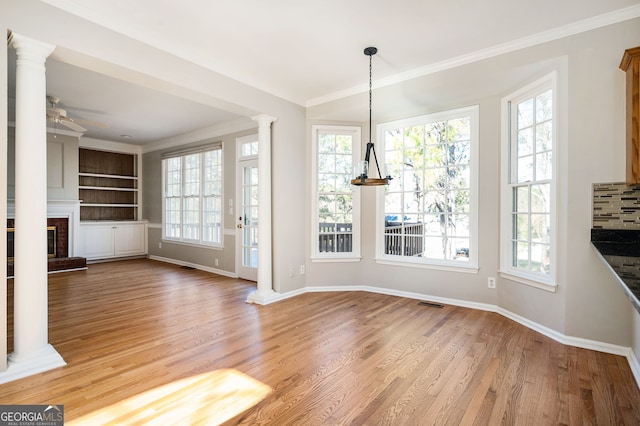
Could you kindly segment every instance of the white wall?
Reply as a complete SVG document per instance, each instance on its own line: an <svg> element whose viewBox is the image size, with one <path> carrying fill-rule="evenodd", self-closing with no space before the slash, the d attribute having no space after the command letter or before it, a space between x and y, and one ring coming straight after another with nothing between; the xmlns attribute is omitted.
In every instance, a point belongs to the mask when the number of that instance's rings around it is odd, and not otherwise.
<svg viewBox="0 0 640 426"><path fill-rule="evenodd" d="M592 183L601 182L624 181L625 161L625 109L624 104L625 84L625 73L618 68L625 49L640 45L640 20L635 20L574 37L566 43L570 45L569 64L569 137L567 175L568 181L566 223L567 236L566 271L566 319L565 334L630 346L632 308L618 284L596 255L589 241L592 222Z"/></svg>
<svg viewBox="0 0 640 426"><path fill-rule="evenodd" d="M78 200L78 136L67 135L64 132L59 134L47 133L47 196L48 200ZM8 192L8 199L15 199L15 128L9 127L7 132L8 136L8 162L7 166Z"/></svg>
<svg viewBox="0 0 640 426"><path fill-rule="evenodd" d="M375 196L371 188L363 188L363 261L355 264L312 264L308 269L307 286L348 285L359 284L481 303L493 304L565 335L630 347L633 341L632 307L614 279L596 256L590 243L592 183L622 180L624 169L624 73L617 68L624 49L640 45L640 19L630 21L528 48L376 90L373 94L373 110L375 123L476 104L480 105L480 141L479 272L475 274L429 270L376 264L374 260ZM500 102L502 97L553 70L559 71L560 91L567 102L564 136L558 141L560 166L559 239L559 287L554 293L499 278L497 290L487 289L487 276L499 276L500 135ZM310 108L307 113L308 125L330 121L366 123L367 92L359 95ZM345 283L340 277L362 277L360 282Z"/></svg>

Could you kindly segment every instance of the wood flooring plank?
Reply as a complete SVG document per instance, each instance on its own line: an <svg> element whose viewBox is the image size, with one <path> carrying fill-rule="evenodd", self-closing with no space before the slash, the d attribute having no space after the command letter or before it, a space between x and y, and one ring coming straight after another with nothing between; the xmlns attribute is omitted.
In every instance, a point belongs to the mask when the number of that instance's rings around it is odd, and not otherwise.
<svg viewBox="0 0 640 426"><path fill-rule="evenodd" d="M68 364L64 367L0 386L0 403L63 404L68 424L177 424L186 419L188 424L263 425L478 425L511 424L515 425L640 424L640 393L625 358L562 345L495 313L450 306L439 309L418 305L416 300L364 292L308 293L264 307L245 303L247 295L256 288L254 283L144 259L90 265L88 270L49 275L49 339ZM8 281L8 293L12 293L12 280Z"/></svg>
<svg viewBox="0 0 640 426"><path fill-rule="evenodd" d="M493 380L500 363L499 358L492 358L489 365L484 370L480 382L477 386L469 388L474 389L473 397L470 403L465 408L464 414L460 421L460 426L467 426L474 425L476 420L479 416L483 403L490 388L491 383Z"/></svg>

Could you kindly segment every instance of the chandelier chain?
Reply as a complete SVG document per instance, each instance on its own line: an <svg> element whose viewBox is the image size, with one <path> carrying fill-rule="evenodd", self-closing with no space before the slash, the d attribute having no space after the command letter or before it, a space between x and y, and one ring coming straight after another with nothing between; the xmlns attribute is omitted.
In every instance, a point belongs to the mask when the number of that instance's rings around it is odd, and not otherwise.
<svg viewBox="0 0 640 426"><path fill-rule="evenodd" d="M371 145L371 150L373 153L375 163L379 178L383 178L382 177L377 159L377 156L372 142L373 138L372 133L372 58L373 54L369 55L370 60L369 73L369 142Z"/></svg>
<svg viewBox="0 0 640 426"><path fill-rule="evenodd" d="M369 75L369 102L370 118L371 120L372 100L372 54L368 57L370 58Z"/></svg>

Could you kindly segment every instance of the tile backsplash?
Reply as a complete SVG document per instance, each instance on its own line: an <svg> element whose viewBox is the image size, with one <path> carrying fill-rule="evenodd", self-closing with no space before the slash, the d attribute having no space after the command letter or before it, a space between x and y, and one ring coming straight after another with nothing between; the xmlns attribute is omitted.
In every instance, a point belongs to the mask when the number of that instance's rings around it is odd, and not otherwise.
<svg viewBox="0 0 640 426"><path fill-rule="evenodd" d="M640 187L630 187L623 183L597 183L593 185L593 228L610 229L640 229Z"/></svg>

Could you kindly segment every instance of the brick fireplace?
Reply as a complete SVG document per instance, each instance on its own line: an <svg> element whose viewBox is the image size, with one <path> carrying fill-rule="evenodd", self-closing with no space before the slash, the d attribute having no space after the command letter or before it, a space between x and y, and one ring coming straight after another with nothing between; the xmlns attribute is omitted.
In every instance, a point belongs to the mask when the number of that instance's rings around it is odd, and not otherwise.
<svg viewBox="0 0 640 426"><path fill-rule="evenodd" d="M71 212L66 211L70 208L63 204L63 207L56 205L51 209L64 210L60 212L62 217L49 217L47 220L47 229L55 228L54 234L55 236L55 241L49 241L49 248L48 271L53 272L86 268L86 258L73 256L73 242L71 238L77 216L72 206ZM8 259L7 266L7 276L10 277L14 275L14 265L12 260ZM7 229L14 228L15 221L12 217L7 220ZM10 241L8 241L8 254L13 250L9 247Z"/></svg>

